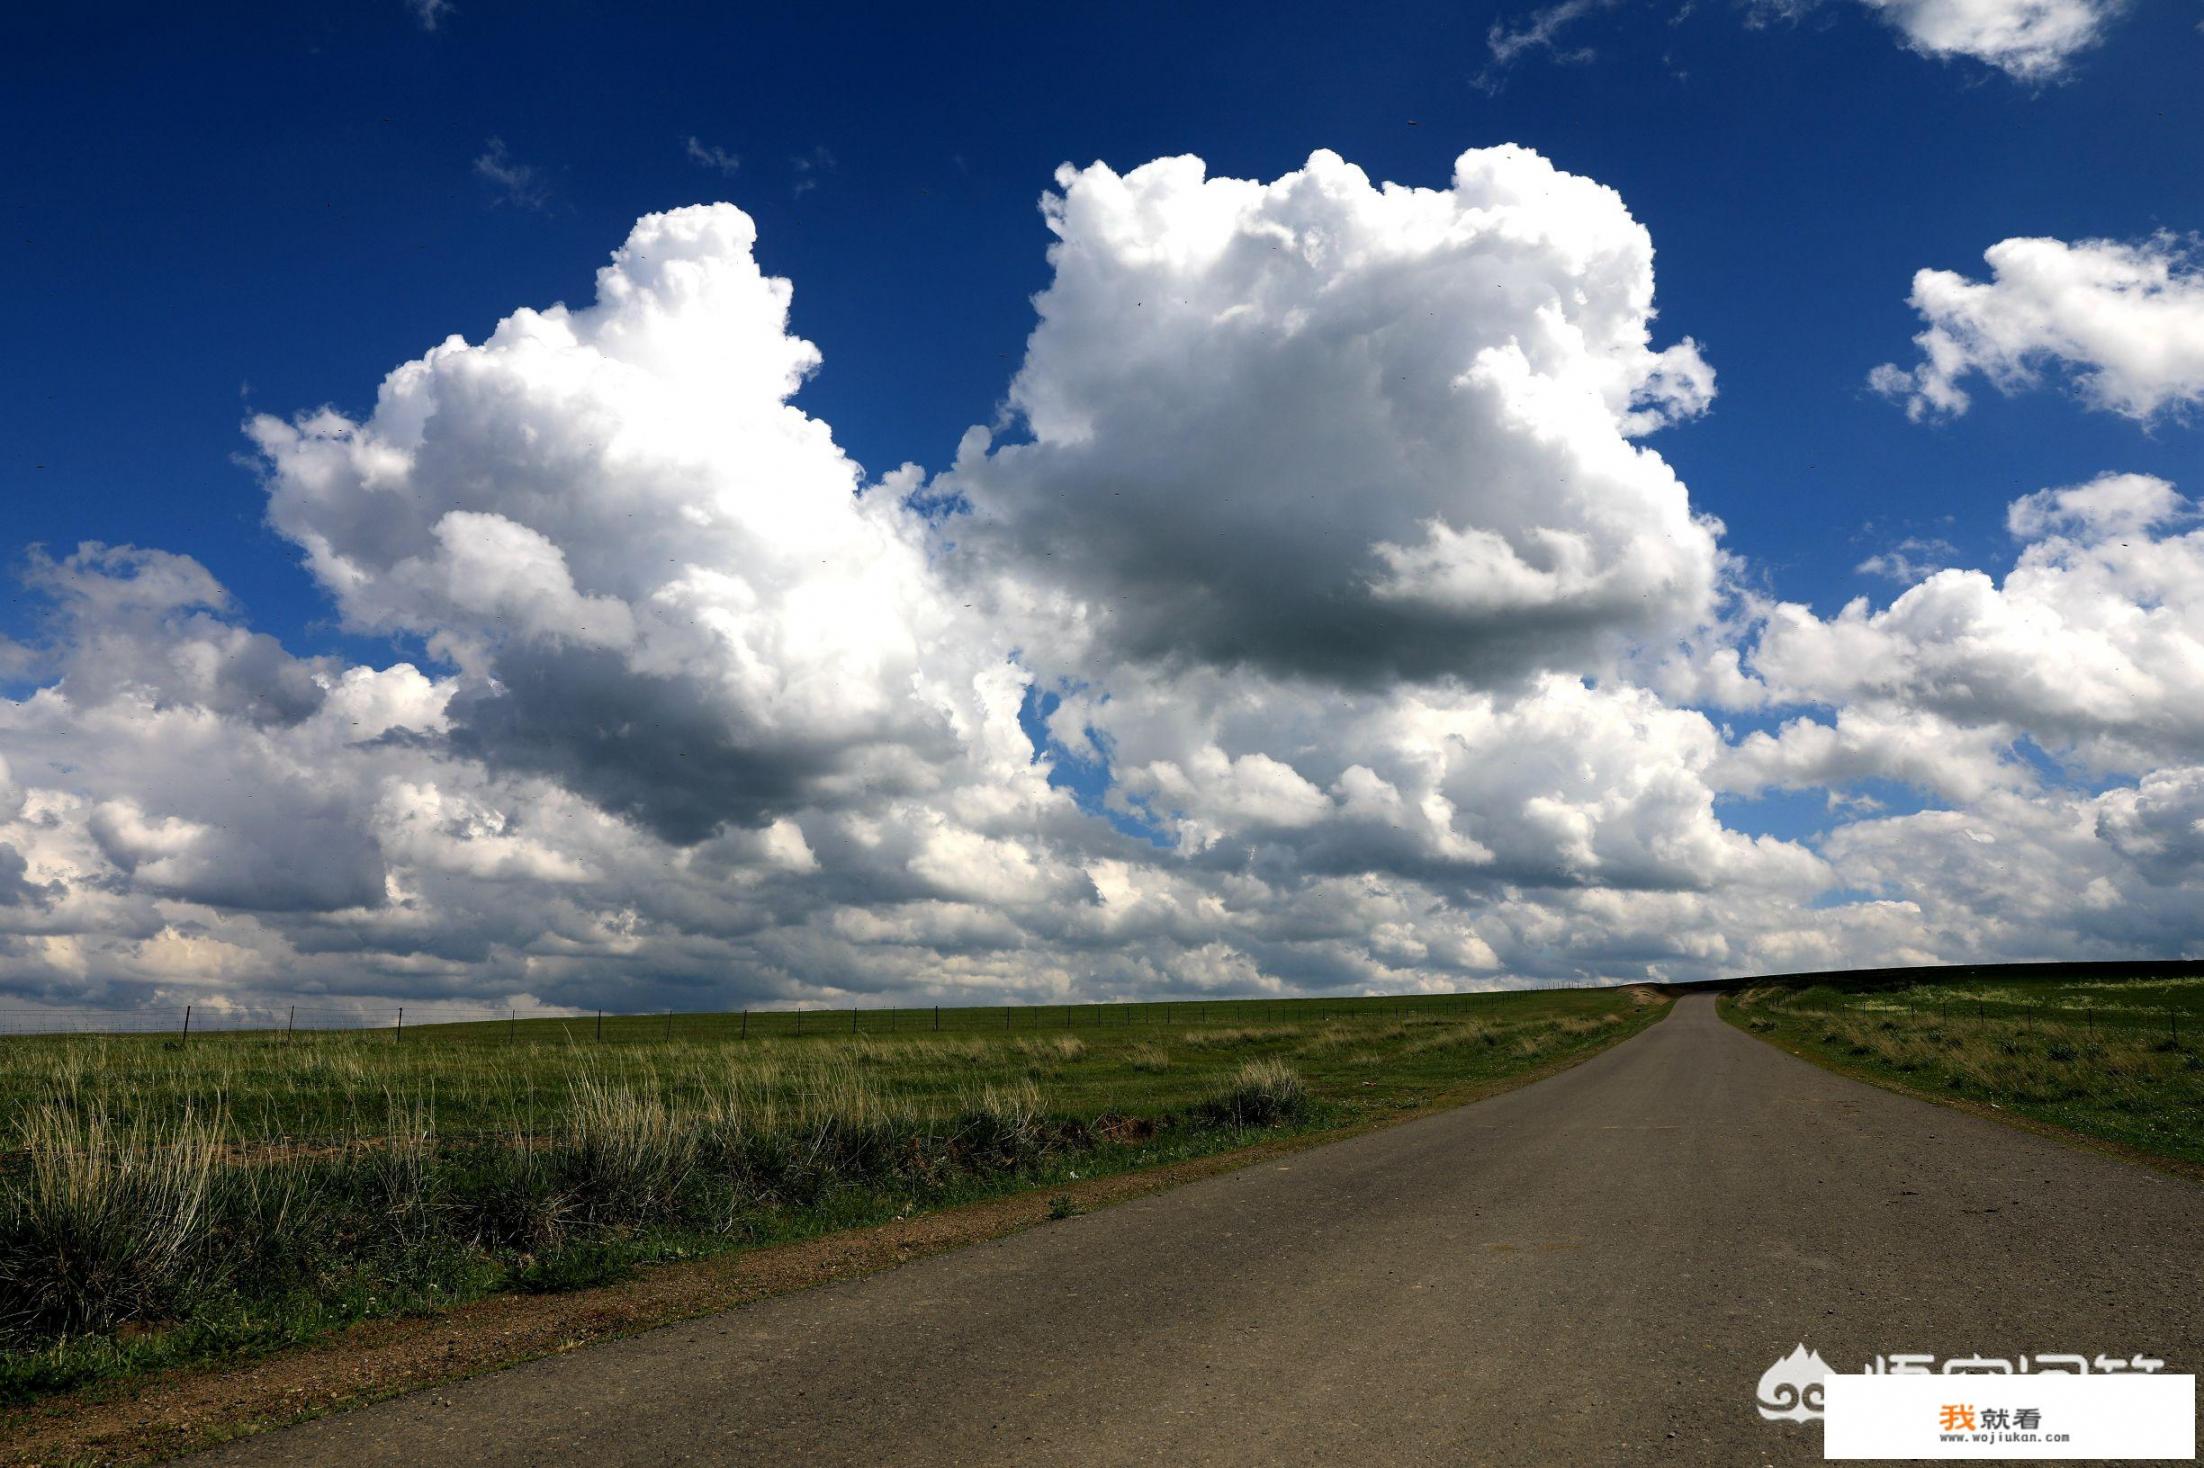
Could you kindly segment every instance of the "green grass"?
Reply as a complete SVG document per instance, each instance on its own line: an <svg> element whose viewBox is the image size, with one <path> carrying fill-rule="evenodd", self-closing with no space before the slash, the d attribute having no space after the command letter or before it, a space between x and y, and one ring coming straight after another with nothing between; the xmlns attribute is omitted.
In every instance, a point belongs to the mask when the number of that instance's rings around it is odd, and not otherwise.
<svg viewBox="0 0 2204 1468"><path fill-rule="evenodd" d="M642 1265L805 1236L1012 1191L1194 1157L1286 1130L1340 1127L1588 1052L1643 1027L1664 1010L1613 990L1414 1000L1142 1007L1091 1019L1092 1011L943 1011L943 1024L805 1031L719 1017L607 1020L602 1042L593 1020L346 1033L13 1039L0 1051L0 1404L180 1363L254 1356L374 1316L435 1310L498 1291L550 1291L618 1281Z"/></svg>
<svg viewBox="0 0 2204 1468"><path fill-rule="evenodd" d="M1755 986L1720 1001L1729 1020L1836 1068L1933 1096L1970 1101L2179 1162L2204 1165L2204 977L2139 979L2093 978L1955 981L1946 978L1872 988Z"/></svg>
<svg viewBox="0 0 2204 1468"><path fill-rule="evenodd" d="M1249 1044L1252 1032L1350 1021L1365 1024L1446 1019L1501 1023L1607 1012L1618 1005L1614 992L1555 990L1449 996L1149 1004L607 1016L410 1027L402 1031L260 1031L96 1037L0 1038L0 1118L23 1112L94 1070L129 1083L96 1087L113 1118L160 1121L219 1097L239 1136L250 1139L333 1140L386 1131L425 1107L443 1136L556 1123L578 1078L657 1085L675 1100L719 1090L727 1075L758 1075L823 1057L850 1060L900 1098L935 1107L951 1104L973 1083L1025 1078L1066 1036L1093 1050L1099 1063L1062 1069L1051 1098L1074 1111L1133 1104L1187 1105ZM1177 1057L1174 1070L1134 1075L1158 1055Z"/></svg>
<svg viewBox="0 0 2204 1468"><path fill-rule="evenodd" d="M1797 1008L1831 1008L1936 1017L1950 1022L2007 1020L2077 1024L2101 1030L2127 1028L2204 1039L2204 977L2122 977L2116 970L2054 977L1958 977L1943 975L1895 985L1842 986L1819 984L1792 992L1787 1002Z"/></svg>
<svg viewBox="0 0 2204 1468"><path fill-rule="evenodd" d="M699 1013L612 1014L415 1025L404 1031L407 1038L423 1035L495 1045L521 1040L614 1044L689 1039L717 1042L747 1038L845 1038L853 1036L976 1035L1166 1029L1306 1022L1330 1018L1405 1018L1492 1011L1542 1002L1546 994L1576 992L1523 990L1476 994L1257 1000L1249 999L1053 1005L808 1008Z"/></svg>

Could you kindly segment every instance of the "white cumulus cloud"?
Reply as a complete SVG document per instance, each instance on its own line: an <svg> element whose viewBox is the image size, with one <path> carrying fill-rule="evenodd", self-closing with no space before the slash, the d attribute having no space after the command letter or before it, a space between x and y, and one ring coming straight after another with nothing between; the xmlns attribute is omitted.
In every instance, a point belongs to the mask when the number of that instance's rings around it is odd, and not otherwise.
<svg viewBox="0 0 2204 1468"><path fill-rule="evenodd" d="M1862 0L1902 35L1908 48L1932 58L1966 57L1989 65L2024 81L2045 81L2061 76L2076 55L2098 43L2106 24L2119 8L2118 0Z"/></svg>
<svg viewBox="0 0 2204 1468"><path fill-rule="evenodd" d="M1343 678L1460 676L1480 683L1598 662L1634 642L1692 627L1708 616L1719 576L1718 525L1692 510L1684 484L1638 436L1707 409L1714 378L1689 338L1654 346L1652 242L1615 193L1520 148L1464 153L1446 189L1381 185L1332 153L1271 182L1211 177L1198 158L1164 159L1122 174L1105 165L1063 170L1045 208L1054 274L999 430L972 430L934 492L972 507L960 538L1018 588L1005 600L1060 655L1243 664Z"/></svg>
<svg viewBox="0 0 2204 1468"><path fill-rule="evenodd" d="M1971 406L1964 380L1977 374L2007 394L2035 384L2049 371L2069 377L2085 403L2141 421L2192 408L2204 397L2204 280L2188 244L2163 234L2138 243L2022 238L2003 240L1984 253L1992 273L1987 281L1971 280L1955 272L1927 269L1916 274L1910 302L1927 326L1915 339L1923 359L1911 369L1885 363L1870 374L1873 387L1904 404L1914 420L1955 417Z"/></svg>
<svg viewBox="0 0 2204 1468"><path fill-rule="evenodd" d="M2028 737L2097 771L2136 773L2166 762L2204 760L2204 530L2192 505L2164 481L2141 475L2106 475L2087 484L2030 495L2012 505L2008 524L2027 541L2002 581L1978 570L1948 569L1930 575L1878 611L1860 598L1825 620L1797 603L1770 608L1751 665L1778 701L1841 706L1851 717L1910 727L1923 759L1945 766L1970 746L1948 742L1948 727Z"/></svg>
<svg viewBox="0 0 2204 1468"><path fill-rule="evenodd" d="M464 673L451 713L458 736L494 764L542 772L676 840L697 841L727 820L757 826L803 802L918 792L952 781L984 729L1013 740L1019 695L1005 646L945 591L931 564L926 527L891 485L868 487L825 427L788 401L819 360L815 348L786 331L790 286L757 269L750 219L724 204L646 217L599 276L594 306L517 311L479 345L453 338L389 375L364 422L324 409L288 422L261 416L250 428L267 461L271 522L296 542L353 627L421 634Z"/></svg>
<svg viewBox="0 0 2204 1468"><path fill-rule="evenodd" d="M758 269L751 219L725 204L643 218L579 305L515 310L480 342L451 337L388 373L369 407L253 419L270 513L351 632L400 635L421 652L383 666L297 655L247 624L235 599L192 558L103 543L29 557L25 581L42 618L0 697L0 989L46 1001L500 1003L647 1006L1401 989L2178 948L2204 885L2196 834L2204 754L2204 529L2167 481L2121 474L2021 497L2008 513L2018 559L2005 575L1887 563L1902 591L1834 614L1744 595L1713 523L1646 436L1708 409L1714 377L1688 336L1654 334L1652 244L1614 193L1515 147L1465 153L1443 188L1380 183L1329 153L1272 182L1212 177L1198 159L1065 170L1045 205L1053 272L1002 419L968 434L942 472L864 473L797 399L820 354L791 328L792 287ZM1927 808L1867 816L1854 800L1817 836L1755 835L1727 813L1769 789L1841 790L1876 779L1909 786ZM1742 734L1716 722L1721 707L1771 716Z"/></svg>

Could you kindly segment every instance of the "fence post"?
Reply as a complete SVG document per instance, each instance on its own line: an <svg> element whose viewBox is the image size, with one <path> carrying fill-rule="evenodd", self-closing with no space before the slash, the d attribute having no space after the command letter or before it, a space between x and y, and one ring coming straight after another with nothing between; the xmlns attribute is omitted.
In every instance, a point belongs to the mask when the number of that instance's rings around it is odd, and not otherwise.
<svg viewBox="0 0 2204 1468"><path fill-rule="evenodd" d="M509 1007L509 1033L508 1038L509 1046L517 1042L517 1011Z"/></svg>
<svg viewBox="0 0 2204 1468"><path fill-rule="evenodd" d="M940 1022L941 1010L938 1004L934 1006L933 1015L933 1030L937 1033L940 1029Z"/></svg>
<svg viewBox="0 0 2204 1468"><path fill-rule="evenodd" d="M851 1031L852 1035L856 1034L858 1030L859 1009L853 1005Z"/></svg>
<svg viewBox="0 0 2204 1468"><path fill-rule="evenodd" d="M742 1013L741 1020L741 1025L740 1038L746 1039L747 1035L748 1012L746 1008Z"/></svg>
<svg viewBox="0 0 2204 1468"><path fill-rule="evenodd" d="M291 1040L295 1027L295 1019L296 1005L291 1005L287 1019L286 1036L287 1041Z"/></svg>
<svg viewBox="0 0 2204 1468"><path fill-rule="evenodd" d="M1011 1007L1007 1005L1004 1007L1005 1031L1010 1031L1013 1011Z"/></svg>
<svg viewBox="0 0 2204 1468"><path fill-rule="evenodd" d="M182 1043L188 1045L192 1009L191 1005L187 1004L184 1017L182 1035Z"/></svg>
<svg viewBox="0 0 2204 1468"><path fill-rule="evenodd" d="M665 1023L665 1032L664 1037L667 1042L671 1040L672 1018L670 1009L666 1014Z"/></svg>
<svg viewBox="0 0 2204 1468"><path fill-rule="evenodd" d="M795 1012L795 1033L799 1038L801 1034L801 1024L803 1015L803 1011L799 1005Z"/></svg>
<svg viewBox="0 0 2204 1468"><path fill-rule="evenodd" d="M595 1042L602 1043L603 1038L603 1023L604 1015L601 1009L596 1013L595 1032Z"/></svg>
<svg viewBox="0 0 2204 1468"><path fill-rule="evenodd" d="M399 1006L394 1031L394 1044L399 1043L402 1039L403 1015L403 1007Z"/></svg>

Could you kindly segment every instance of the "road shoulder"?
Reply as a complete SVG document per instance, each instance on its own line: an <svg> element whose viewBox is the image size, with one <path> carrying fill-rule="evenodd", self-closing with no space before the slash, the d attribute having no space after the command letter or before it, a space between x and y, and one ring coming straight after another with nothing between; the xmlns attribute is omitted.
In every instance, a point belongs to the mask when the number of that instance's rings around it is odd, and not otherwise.
<svg viewBox="0 0 2204 1468"><path fill-rule="evenodd" d="M1718 996L1716 1010L1723 1022L1750 1038L1832 1074L1896 1094L1989 1121L2048 1140L2102 1155L2204 1185L2204 1166L2009 1110L2003 1107L1908 1082L1877 1071L1846 1066L1837 1057L1774 1032L1761 1033L1742 1021L1731 995Z"/></svg>

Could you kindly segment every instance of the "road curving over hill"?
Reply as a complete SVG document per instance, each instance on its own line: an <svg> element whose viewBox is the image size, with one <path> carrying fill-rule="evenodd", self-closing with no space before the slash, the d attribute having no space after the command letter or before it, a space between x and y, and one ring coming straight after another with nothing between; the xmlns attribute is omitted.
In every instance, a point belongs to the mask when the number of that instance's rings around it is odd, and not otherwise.
<svg viewBox="0 0 2204 1468"><path fill-rule="evenodd" d="M1754 1405L1760 1374L1802 1342L1840 1371L1895 1353L2003 1357L2054 1352L2164 1359L2168 1371L2204 1370L2204 1186L1836 1077L1720 1023L1710 997L1695 996L1646 1033L1551 1079L1477 1104L866 1278L792 1295L233 1444L202 1460L235 1464L842 1463L1799 1463L1820 1461L1819 1425L1764 1421Z"/></svg>

